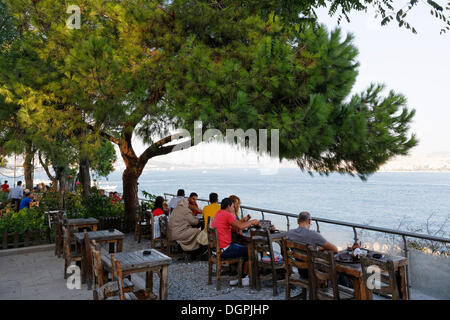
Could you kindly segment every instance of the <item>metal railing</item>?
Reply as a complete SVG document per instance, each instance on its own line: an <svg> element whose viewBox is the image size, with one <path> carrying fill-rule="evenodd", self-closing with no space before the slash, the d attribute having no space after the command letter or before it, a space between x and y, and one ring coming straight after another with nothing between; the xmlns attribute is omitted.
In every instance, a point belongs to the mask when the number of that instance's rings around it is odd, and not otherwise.
<svg viewBox="0 0 450 320"><path fill-rule="evenodd" d="M450 243L450 239L448 238L438 237L429 235L397 230L387 228L358 224L322 218L313 217L312 220L316 223L317 232L320 232L319 223L323 223L348 227L353 229L354 241L357 242L358 238L357 229L379 232L394 235L401 236L403 241L403 252L405 257L408 258L409 254L407 238L412 238L440 242L446 244ZM248 206L240 206L241 213L241 217L243 217L243 209L261 213L263 221L265 218L265 214L268 214L280 216L284 216L286 219L287 230L290 231L290 225L289 218L298 218L298 214L296 214L279 211ZM409 273L409 269L407 265L406 270L407 295L409 300L410 294ZM164 193L164 197L167 201L167 196L175 197L176 195L168 193ZM206 202L209 203L209 200L199 198L198 201Z"/></svg>

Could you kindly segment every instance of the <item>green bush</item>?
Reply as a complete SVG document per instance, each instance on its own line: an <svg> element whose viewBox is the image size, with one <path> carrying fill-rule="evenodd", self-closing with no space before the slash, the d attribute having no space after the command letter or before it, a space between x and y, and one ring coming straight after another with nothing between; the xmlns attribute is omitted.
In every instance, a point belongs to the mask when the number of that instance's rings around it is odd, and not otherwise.
<svg viewBox="0 0 450 320"><path fill-rule="evenodd" d="M48 226L46 216L42 210L34 208L29 209L25 208L17 212L10 212L3 215L0 219L0 234L5 232L10 233L18 233L23 234L27 230L29 231L44 230L48 229Z"/></svg>
<svg viewBox="0 0 450 320"><path fill-rule="evenodd" d="M0 202L5 203L7 202L8 194L7 192L0 192Z"/></svg>
<svg viewBox="0 0 450 320"><path fill-rule="evenodd" d="M99 193L97 189L92 188L89 196L84 200L81 195L77 193L72 194L66 198L66 211L68 218L87 218L91 217L95 218L106 217L124 217L124 206L123 202L119 203L113 203L111 199Z"/></svg>
<svg viewBox="0 0 450 320"><path fill-rule="evenodd" d="M48 211L59 210L59 195L57 191L55 190L50 190L46 192L45 192L40 200L39 205L40 209L41 207L43 211Z"/></svg>

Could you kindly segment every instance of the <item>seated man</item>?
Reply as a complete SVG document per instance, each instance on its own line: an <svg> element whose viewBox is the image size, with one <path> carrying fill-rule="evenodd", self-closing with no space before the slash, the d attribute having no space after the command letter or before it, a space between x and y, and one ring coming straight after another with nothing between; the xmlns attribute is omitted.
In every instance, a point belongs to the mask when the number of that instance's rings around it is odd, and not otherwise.
<svg viewBox="0 0 450 320"><path fill-rule="evenodd" d="M25 208L30 208L30 203L34 202L33 201L31 193L28 189L25 189L24 191L25 197L20 201L19 210L19 211Z"/></svg>
<svg viewBox="0 0 450 320"><path fill-rule="evenodd" d="M178 203L177 207L173 211L170 217L169 222L170 235L172 240L176 240L184 251L192 251L196 250L200 248L200 244L196 241L197 235L202 231L196 227L200 222L200 220L194 217L192 213L188 207L188 201L185 199L181 199Z"/></svg>
<svg viewBox="0 0 450 320"><path fill-rule="evenodd" d="M198 198L198 197L197 193L193 192L192 192L189 197L188 199L189 205L189 209L193 212L191 213L195 216L199 214L202 214L202 211L198 206L196 202Z"/></svg>
<svg viewBox="0 0 450 320"><path fill-rule="evenodd" d="M338 250L336 246L329 242L319 233L310 229L312 219L310 213L305 211L300 213L298 218L298 222L299 228L291 230L283 234L287 238L295 242L305 243L314 246L319 246L323 250L329 250L336 254Z"/></svg>
<svg viewBox="0 0 450 320"><path fill-rule="evenodd" d="M235 243L232 243L232 238L231 231L233 227L239 230L245 229L253 225L259 225L259 220L251 220L244 222L237 220L234 215L234 204L230 198L224 198L221 203L221 210L217 212L210 228L217 228L219 246L222 251L221 257L226 258L244 257L245 261L243 273L248 275L242 280L243 285L247 286L249 285L248 270L248 250L246 246ZM237 284L237 280L230 282L231 286Z"/></svg>
<svg viewBox="0 0 450 320"><path fill-rule="evenodd" d="M337 247L333 244L329 242L319 233L310 229L312 219L310 213L305 211L300 213L298 218L298 222L299 228L291 230L280 235L285 237L290 240L296 242L308 244L317 247L317 246L322 250L329 250L336 254L338 251ZM308 278L308 271L305 269L299 269L300 276L304 278Z"/></svg>
<svg viewBox="0 0 450 320"><path fill-rule="evenodd" d="M218 202L218 197L217 193L210 193L209 198L209 200L210 204L204 207L203 210L203 217L205 221L204 223L205 225L205 229L207 228L208 218L212 219L211 220L215 217L216 213L222 208Z"/></svg>

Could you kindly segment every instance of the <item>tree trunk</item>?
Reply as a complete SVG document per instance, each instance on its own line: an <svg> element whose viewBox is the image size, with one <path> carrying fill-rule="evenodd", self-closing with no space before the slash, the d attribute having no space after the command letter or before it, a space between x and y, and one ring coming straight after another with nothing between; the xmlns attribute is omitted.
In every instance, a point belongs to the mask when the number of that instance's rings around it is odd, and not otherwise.
<svg viewBox="0 0 450 320"><path fill-rule="evenodd" d="M67 191L68 187L68 183L66 174L65 173L65 168L61 167L57 167L55 168L56 178L58 182L58 189L60 206L60 210L65 210L65 195Z"/></svg>
<svg viewBox="0 0 450 320"><path fill-rule="evenodd" d="M123 178L123 196L125 207L125 223L124 227L127 232L133 230L135 221L135 215L138 208L139 203L138 196L138 181L140 174L136 169L131 167L127 167L123 173L122 180Z"/></svg>
<svg viewBox="0 0 450 320"><path fill-rule="evenodd" d="M25 156L25 160L23 164L24 170L24 176L26 188L30 190L30 192L33 188L34 183L33 178L33 170L34 172L33 163L33 159L34 153L31 145L27 145L26 147Z"/></svg>
<svg viewBox="0 0 450 320"><path fill-rule="evenodd" d="M79 174L80 182L82 186L82 194L84 198L88 197L90 193L91 180L90 175L90 162L88 159L84 159L80 161L80 170Z"/></svg>

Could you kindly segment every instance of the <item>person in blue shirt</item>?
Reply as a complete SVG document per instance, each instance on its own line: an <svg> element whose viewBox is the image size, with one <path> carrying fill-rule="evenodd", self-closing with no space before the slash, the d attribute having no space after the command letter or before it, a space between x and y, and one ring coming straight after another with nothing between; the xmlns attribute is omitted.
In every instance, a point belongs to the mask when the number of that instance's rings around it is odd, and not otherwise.
<svg viewBox="0 0 450 320"><path fill-rule="evenodd" d="M27 188L25 191L25 197L21 200L19 208L19 211L25 208L30 208L30 203L32 203L33 202L31 193Z"/></svg>

